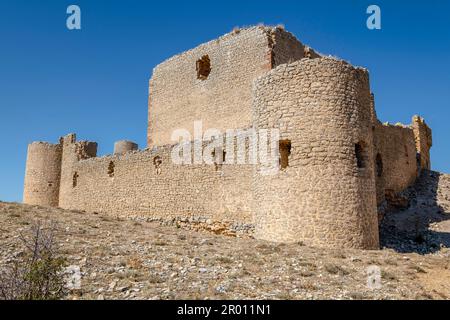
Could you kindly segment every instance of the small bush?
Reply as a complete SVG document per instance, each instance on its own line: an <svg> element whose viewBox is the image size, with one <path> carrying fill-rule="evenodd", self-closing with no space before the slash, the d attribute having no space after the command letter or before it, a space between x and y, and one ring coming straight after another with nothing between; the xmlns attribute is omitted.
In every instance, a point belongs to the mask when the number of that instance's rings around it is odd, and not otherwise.
<svg viewBox="0 0 450 320"><path fill-rule="evenodd" d="M427 272L426 270L419 266L413 266L410 268L414 270L418 273L422 273L426 274Z"/></svg>
<svg viewBox="0 0 450 320"><path fill-rule="evenodd" d="M57 255L54 236L55 230L54 226L47 228L43 227L40 223L32 224L30 235L21 235L20 239L24 246L25 252L10 265L0 271L0 299L5 300L55 300L63 298L66 294L64 270L65 260Z"/></svg>
<svg viewBox="0 0 450 320"><path fill-rule="evenodd" d="M397 277L392 273L388 271L384 270L382 270L381 277L382 275L382 279L389 280L397 280Z"/></svg>
<svg viewBox="0 0 450 320"><path fill-rule="evenodd" d="M307 270L303 271L300 271L300 276L305 277L310 277L314 276L314 272Z"/></svg>
<svg viewBox="0 0 450 320"><path fill-rule="evenodd" d="M336 275L337 274L344 276L349 274L349 272L340 266L333 264L327 264L326 266L325 264L325 269L328 273Z"/></svg>
<svg viewBox="0 0 450 320"><path fill-rule="evenodd" d="M215 258L216 262L216 263L221 264L221 263L226 264L232 264L233 262L234 261L230 258L225 256L220 256Z"/></svg>
<svg viewBox="0 0 450 320"><path fill-rule="evenodd" d="M366 297L366 295L364 293L360 292L351 292L350 295L351 299L356 300L366 300L370 298L371 297Z"/></svg>

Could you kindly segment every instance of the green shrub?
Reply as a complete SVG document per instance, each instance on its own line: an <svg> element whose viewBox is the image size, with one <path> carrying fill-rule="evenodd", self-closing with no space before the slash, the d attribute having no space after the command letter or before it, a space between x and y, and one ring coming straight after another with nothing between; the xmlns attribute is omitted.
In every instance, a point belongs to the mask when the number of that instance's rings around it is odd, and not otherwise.
<svg viewBox="0 0 450 320"><path fill-rule="evenodd" d="M7 300L55 300L63 298L67 293L64 273L66 262L64 258L58 256L55 243L55 226L47 227L43 227L40 223L32 224L29 236L21 235L20 239L24 247L24 253L19 256L9 265L0 270L0 299Z"/></svg>

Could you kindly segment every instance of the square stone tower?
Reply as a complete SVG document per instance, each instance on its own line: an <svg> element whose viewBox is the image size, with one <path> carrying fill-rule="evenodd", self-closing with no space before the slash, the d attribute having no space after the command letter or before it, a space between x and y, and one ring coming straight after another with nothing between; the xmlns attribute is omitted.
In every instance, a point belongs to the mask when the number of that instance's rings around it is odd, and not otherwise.
<svg viewBox="0 0 450 320"><path fill-rule="evenodd" d="M215 40L206 43L169 59L157 66L150 81L148 139L148 147L160 146L173 143L171 136L174 129L185 129L190 131L193 137L193 121L202 120L203 130L211 128L222 130L252 127L252 88L253 80L280 64L296 61L307 55L316 55L311 49L304 46L290 33L279 27L258 26L245 29L237 29Z"/></svg>

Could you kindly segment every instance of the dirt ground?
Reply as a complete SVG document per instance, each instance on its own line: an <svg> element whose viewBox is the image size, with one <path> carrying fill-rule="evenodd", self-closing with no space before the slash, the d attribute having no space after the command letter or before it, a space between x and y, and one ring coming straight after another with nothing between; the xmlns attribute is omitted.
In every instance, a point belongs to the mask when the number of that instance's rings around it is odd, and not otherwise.
<svg viewBox="0 0 450 320"><path fill-rule="evenodd" d="M56 222L59 251L69 263L81 269L81 289L73 291L67 299L450 299L450 176L428 171L416 185L406 193L411 204L408 208L387 214L381 228L383 250L371 251L342 249L334 250L308 247L301 244L283 245L251 239L231 237L187 230L173 226L163 226L155 222L141 222L96 214L0 202L0 268L7 266L24 250L18 236L27 232L34 221ZM374 270L378 286L370 285Z"/></svg>

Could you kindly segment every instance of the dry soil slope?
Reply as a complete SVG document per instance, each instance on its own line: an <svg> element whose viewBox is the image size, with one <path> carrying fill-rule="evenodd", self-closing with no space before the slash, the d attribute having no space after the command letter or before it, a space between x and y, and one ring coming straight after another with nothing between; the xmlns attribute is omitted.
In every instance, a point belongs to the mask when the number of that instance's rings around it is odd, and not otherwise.
<svg viewBox="0 0 450 320"><path fill-rule="evenodd" d="M82 288L67 298L88 299L308 299L321 298L344 299L407 299L450 298L450 252L447 248L429 249L431 243L411 244L411 239L403 240L400 236L405 230L397 224L415 209L421 208L439 215L439 228L446 228L450 217L448 202L450 191L449 176L430 173L437 185L430 189L425 179L412 192L417 202L409 209L409 213L399 212L388 216L383 229L390 248L377 251L347 250L329 250L307 247L300 244L281 245L250 239L234 238L161 226L155 223L140 222L86 213L0 202L0 269L11 262L22 250L18 234L27 231L34 220L56 221L58 225L57 239L60 244L60 251L68 260L70 264L80 266L82 271ZM381 269L381 289L374 290L367 287L367 268L374 265ZM434 222L423 224L422 231L436 232ZM434 203L423 198L428 192L436 195ZM445 241L445 231L441 230L439 236ZM422 245L425 253L419 252Z"/></svg>

